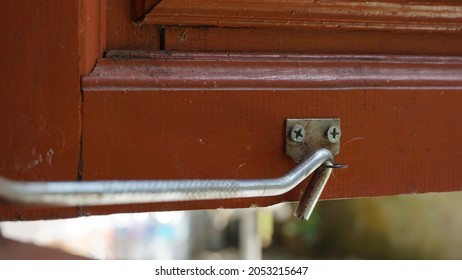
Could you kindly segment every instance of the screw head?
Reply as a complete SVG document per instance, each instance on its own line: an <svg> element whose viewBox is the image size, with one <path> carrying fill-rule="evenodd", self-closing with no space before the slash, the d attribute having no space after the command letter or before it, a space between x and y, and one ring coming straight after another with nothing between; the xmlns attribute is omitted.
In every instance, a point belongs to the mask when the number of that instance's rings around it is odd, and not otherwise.
<svg viewBox="0 0 462 280"><path fill-rule="evenodd" d="M335 143L339 142L341 136L341 132L340 128L336 125L331 125L327 131L327 133L326 135L330 143Z"/></svg>
<svg viewBox="0 0 462 280"><path fill-rule="evenodd" d="M305 137L305 131L304 127L298 124L295 124L293 128L292 127L290 135L292 141L297 142L299 143L303 141Z"/></svg>

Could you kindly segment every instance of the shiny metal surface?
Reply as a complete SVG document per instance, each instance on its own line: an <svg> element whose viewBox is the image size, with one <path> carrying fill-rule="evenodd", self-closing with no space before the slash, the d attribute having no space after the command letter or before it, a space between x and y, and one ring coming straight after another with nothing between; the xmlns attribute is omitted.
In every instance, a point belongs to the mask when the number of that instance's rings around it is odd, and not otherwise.
<svg viewBox="0 0 462 280"><path fill-rule="evenodd" d="M124 181L94 181L72 182L25 182L15 181L0 177L0 197L9 200L19 202L73 206L84 205L130 204L135 203L181 201L216 199L273 196L282 194L291 190L327 161L332 161L333 155L329 150L321 148L315 151L282 177L267 179L237 180L168 180Z"/></svg>

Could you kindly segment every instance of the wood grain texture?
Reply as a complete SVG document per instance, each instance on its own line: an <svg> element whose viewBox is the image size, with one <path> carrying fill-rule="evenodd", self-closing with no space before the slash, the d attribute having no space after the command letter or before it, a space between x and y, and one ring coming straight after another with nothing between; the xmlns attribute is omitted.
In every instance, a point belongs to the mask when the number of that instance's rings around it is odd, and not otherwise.
<svg viewBox="0 0 462 280"><path fill-rule="evenodd" d="M132 0L132 8L133 20L135 21L139 21L143 20L146 14L157 4L162 0Z"/></svg>
<svg viewBox="0 0 462 280"><path fill-rule="evenodd" d="M0 174L12 178L35 180L76 180L79 154L81 96L80 91L80 78L79 13L80 5L79 1L62 1L58 0L36 1L25 1L7 0L0 3L0 31L2 38L0 49L2 55L0 73L0 126L2 133L0 140Z"/></svg>
<svg viewBox="0 0 462 280"><path fill-rule="evenodd" d="M79 171L82 106L82 95L80 89L80 75L91 72L97 57L101 55L104 44L102 25L104 0L98 1L65 1L57 0L35 1L24 1L9 0L0 2L0 32L2 36L0 50L3 55L0 61L0 124L2 135L0 139L0 175L15 179L38 181L71 181L77 179ZM1 201L0 206L0 220L30 220L64 218L85 215L80 208L62 208L15 204Z"/></svg>
<svg viewBox="0 0 462 280"><path fill-rule="evenodd" d="M356 0L344 1L268 0L237 1L233 0L163 0L145 16L143 24L166 25L201 26L234 27L309 29L332 29L375 30L392 31L401 30L449 32L455 32L460 33L462 29L462 7L452 1L429 1L413 2L401 0L389 1L372 1Z"/></svg>
<svg viewBox="0 0 462 280"><path fill-rule="evenodd" d="M427 32L391 32L340 30L325 31L269 29L234 28L213 28L203 27L199 28L185 27L166 27L165 32L165 50L176 51L239 52L271 52L325 54L381 54L418 55L462 55L462 40L459 34Z"/></svg>
<svg viewBox="0 0 462 280"><path fill-rule="evenodd" d="M158 50L159 46L158 26L142 26L134 22L132 15L132 0L107 0L107 14L106 35L107 37L106 50L117 49L135 49Z"/></svg>
<svg viewBox="0 0 462 280"><path fill-rule="evenodd" d="M295 165L284 153L284 120L288 118L339 117L342 123L343 139L337 161L349 164L349 169L335 171L323 195L323 199L361 197L461 190L461 164L457 159L461 154L460 149L455 148L462 139L462 131L453 127L462 120L459 107L462 102L460 59L416 57L401 60L394 57L354 57L350 63L351 81L346 81L342 66L342 58L337 57L310 59L312 63L300 60L298 84L291 84L290 88L278 86L285 81L278 79L286 66L296 66L293 61L276 61L272 58L251 55L228 59L219 58L170 54L171 59L160 56L151 63L162 65L162 71L153 70L141 59L133 59L129 61L101 60L93 74L84 79L85 110L84 153L84 180L111 179L230 178L262 178L279 176ZM292 192L277 197L218 201L203 201L188 203L121 205L115 207L83 208L83 212L92 213L233 207L248 207L253 204L262 206L284 201L298 200L303 184ZM113 88L108 88L100 67L107 67L106 62L123 64L127 74L133 69L141 76L156 73L155 78L140 81L138 88L130 86L133 81L126 74L126 85L115 82ZM373 75L355 76L373 64L388 63L389 80L381 79ZM304 67L323 74L324 80L332 84L332 88L312 88L312 78L300 69ZM243 75L253 72L263 78L271 89L261 86L260 81L241 80L241 76L234 75L239 69ZM179 68L187 68L182 72L186 81L180 90L172 77L177 77ZM439 84L432 72L436 69L448 73L446 82ZM221 75L216 88L199 86L209 80ZM356 84L343 89L336 81ZM99 90L94 84L99 75L102 82ZM201 71L204 75L198 78L195 73ZM420 80L412 79L416 72ZM240 82L242 86L237 88L233 85ZM113 64L115 72L120 70ZM265 80L272 75L273 80ZM187 77L197 77L194 81ZM148 80L151 86L144 85ZM330 70L323 67L331 65Z"/></svg>
<svg viewBox="0 0 462 280"><path fill-rule="evenodd" d="M80 56L80 74L89 74L94 67L97 58L102 57L106 44L106 0L82 0L80 3L79 21L80 31L79 36Z"/></svg>

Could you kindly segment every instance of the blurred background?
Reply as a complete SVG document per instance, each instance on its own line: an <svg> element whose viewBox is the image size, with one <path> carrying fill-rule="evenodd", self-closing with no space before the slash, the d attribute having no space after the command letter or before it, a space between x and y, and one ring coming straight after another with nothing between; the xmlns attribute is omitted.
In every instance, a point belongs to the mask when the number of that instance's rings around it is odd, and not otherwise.
<svg viewBox="0 0 462 280"><path fill-rule="evenodd" d="M235 210L185 211L125 214L87 217L62 220L23 222L1 222L0 227L3 238L56 249L78 256L95 259L299 259L462 259L462 191L451 193L429 194L320 202L308 222L295 219L292 214L296 204L285 203L266 208L239 209Z"/></svg>

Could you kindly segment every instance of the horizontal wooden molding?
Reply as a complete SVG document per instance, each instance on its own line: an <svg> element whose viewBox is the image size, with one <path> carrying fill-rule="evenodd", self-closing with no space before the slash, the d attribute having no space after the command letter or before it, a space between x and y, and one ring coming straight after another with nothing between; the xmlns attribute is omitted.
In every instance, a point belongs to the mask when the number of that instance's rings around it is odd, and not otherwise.
<svg viewBox="0 0 462 280"><path fill-rule="evenodd" d="M462 120L460 109L462 102L462 57L358 55L313 55L230 53L184 53L111 51L99 61L91 74L83 78L83 137L82 142L83 180L146 179L175 179L274 178L289 170L294 164L285 153L284 123L287 118L340 117L342 130L341 150L335 161L350 165L346 170L336 170L323 194L323 199L359 197L462 190L462 164L458 159L462 153L457 147L462 140L462 130L456 128ZM284 195L265 198L199 201L190 203L179 202L158 204L120 205L105 208L87 207L83 210L94 214L121 211L147 211L264 206L286 201L297 201L305 184Z"/></svg>
<svg viewBox="0 0 462 280"><path fill-rule="evenodd" d="M82 86L85 91L134 89L141 90L173 90L182 89L201 90L244 89L248 90L311 89L402 88L406 89L423 88L462 88L462 57L406 56L360 55L302 55L280 54L242 54L220 53L177 53L130 51L110 51L106 57L99 60L94 70L90 75L83 77Z"/></svg>
<svg viewBox="0 0 462 280"><path fill-rule="evenodd" d="M240 27L263 28L328 29L381 30L433 31L444 32L462 32L462 7L458 1L443 1L439 0L410 2L402 0L372 1L351 0L347 1L331 0L257 0L247 1L225 0L221 1L211 0L163 0L145 15L143 24L197 26Z"/></svg>

